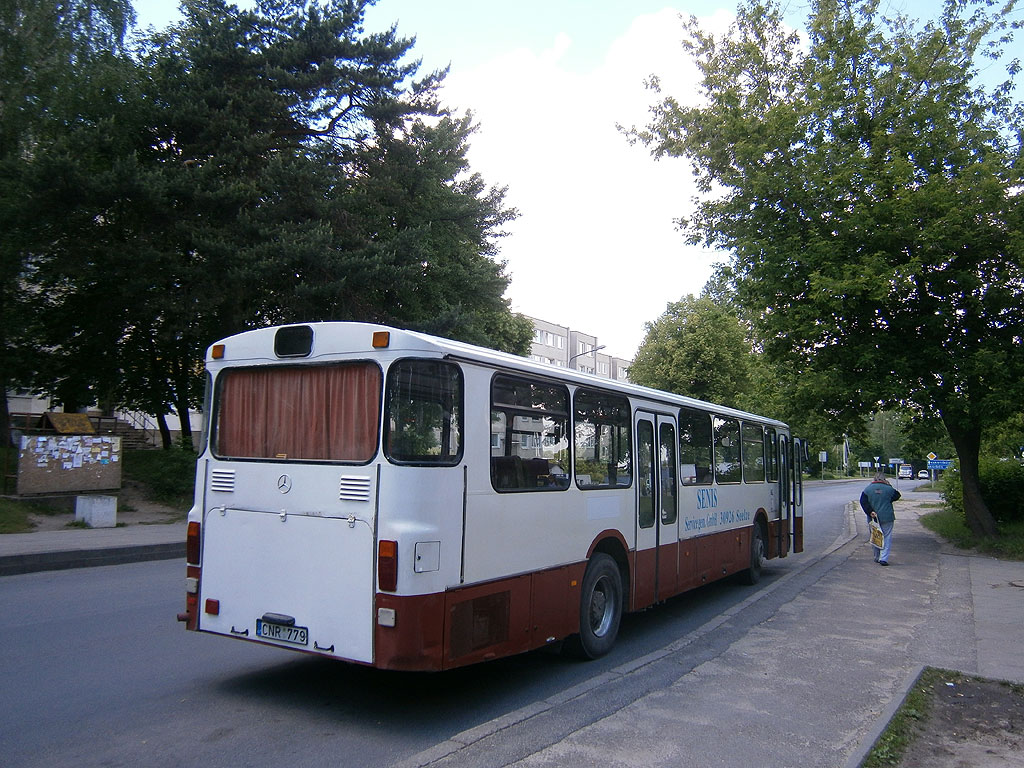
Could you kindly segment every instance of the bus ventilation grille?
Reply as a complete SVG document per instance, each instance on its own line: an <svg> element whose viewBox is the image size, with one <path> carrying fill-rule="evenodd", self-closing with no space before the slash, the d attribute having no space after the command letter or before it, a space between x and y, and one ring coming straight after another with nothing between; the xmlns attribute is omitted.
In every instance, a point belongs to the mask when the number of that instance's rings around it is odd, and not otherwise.
<svg viewBox="0 0 1024 768"><path fill-rule="evenodd" d="M457 603L451 607L450 658L454 660L471 653L509 640L510 616L510 591L505 591L493 594L484 595Z"/></svg>
<svg viewBox="0 0 1024 768"><path fill-rule="evenodd" d="M233 492L235 488L235 470L219 469L214 469L211 473L211 490L219 492Z"/></svg>
<svg viewBox="0 0 1024 768"><path fill-rule="evenodd" d="M371 481L369 477L353 476L342 476L340 481L339 494L339 499L343 501L368 501L370 498L370 489Z"/></svg>

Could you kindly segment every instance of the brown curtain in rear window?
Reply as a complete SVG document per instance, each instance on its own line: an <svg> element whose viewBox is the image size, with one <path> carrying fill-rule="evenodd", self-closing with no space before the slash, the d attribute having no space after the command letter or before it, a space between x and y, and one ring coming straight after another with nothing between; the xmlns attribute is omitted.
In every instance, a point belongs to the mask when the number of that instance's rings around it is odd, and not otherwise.
<svg viewBox="0 0 1024 768"><path fill-rule="evenodd" d="M216 452L221 456L367 462L376 454L381 382L380 369L371 362L325 366L306 366L241 369L224 372L220 378Z"/></svg>

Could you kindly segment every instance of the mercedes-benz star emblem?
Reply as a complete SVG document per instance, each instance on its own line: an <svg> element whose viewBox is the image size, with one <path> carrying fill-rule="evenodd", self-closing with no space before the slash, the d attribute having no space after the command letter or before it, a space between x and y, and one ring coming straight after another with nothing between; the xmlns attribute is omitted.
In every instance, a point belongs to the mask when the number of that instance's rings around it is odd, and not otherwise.
<svg viewBox="0 0 1024 768"><path fill-rule="evenodd" d="M283 474L279 476L277 483L277 489L283 494L288 493L291 489L292 485L292 481L289 475Z"/></svg>

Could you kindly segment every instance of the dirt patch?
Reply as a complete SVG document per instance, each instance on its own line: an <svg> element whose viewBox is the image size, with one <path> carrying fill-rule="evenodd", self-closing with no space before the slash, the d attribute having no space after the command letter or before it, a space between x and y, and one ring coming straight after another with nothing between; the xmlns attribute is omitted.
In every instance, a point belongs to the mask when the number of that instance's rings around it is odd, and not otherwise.
<svg viewBox="0 0 1024 768"><path fill-rule="evenodd" d="M135 481L126 480L120 490L109 494L117 496L117 525L160 524L168 524L184 520L188 511L149 500L143 487ZM74 521L73 500L66 505L68 511L58 511L51 513L31 513L28 517L34 531L64 530Z"/></svg>
<svg viewBox="0 0 1024 768"><path fill-rule="evenodd" d="M1024 686L952 673L942 673L929 687L930 705L928 713L919 720L913 731L910 744L898 765L907 768L926 766L933 768L1024 768Z"/></svg>

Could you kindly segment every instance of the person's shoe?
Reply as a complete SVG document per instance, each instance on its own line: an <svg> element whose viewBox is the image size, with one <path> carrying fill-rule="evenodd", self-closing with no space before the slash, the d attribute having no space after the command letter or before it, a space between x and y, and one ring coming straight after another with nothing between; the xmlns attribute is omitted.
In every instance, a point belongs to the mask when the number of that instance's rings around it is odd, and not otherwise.
<svg viewBox="0 0 1024 768"><path fill-rule="evenodd" d="M887 566L889 565L887 561L880 560L878 561L877 561L879 565L883 566Z"/></svg>

